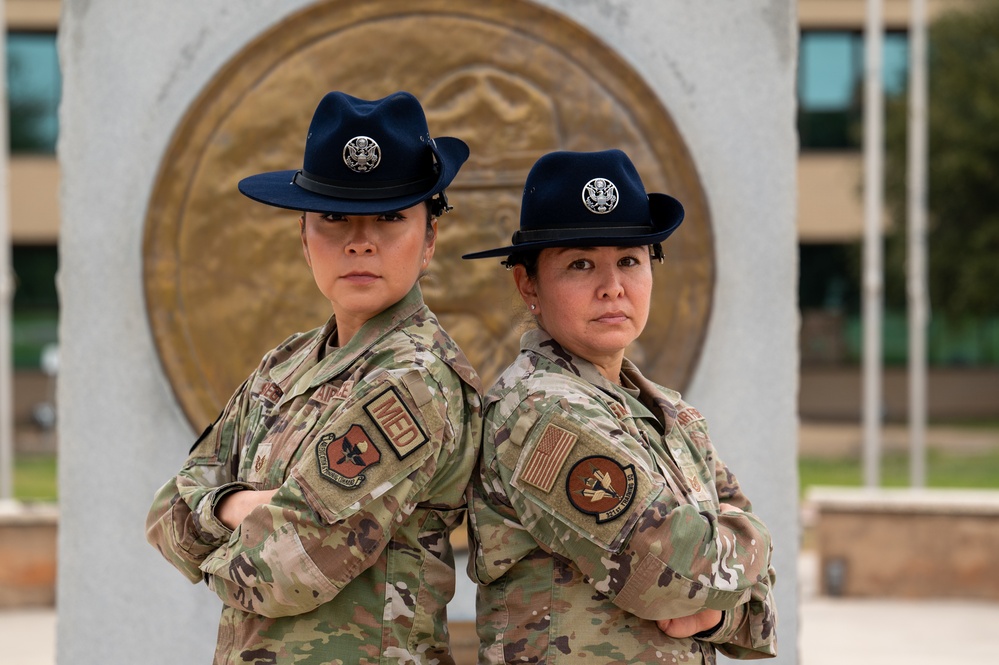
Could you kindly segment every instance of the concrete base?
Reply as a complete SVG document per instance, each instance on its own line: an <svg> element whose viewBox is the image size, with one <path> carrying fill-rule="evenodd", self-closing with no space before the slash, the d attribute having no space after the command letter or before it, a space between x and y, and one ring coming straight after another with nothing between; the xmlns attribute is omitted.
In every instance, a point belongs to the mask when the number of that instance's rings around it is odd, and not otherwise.
<svg viewBox="0 0 999 665"><path fill-rule="evenodd" d="M949 598L999 600L999 576L995 572L995 554L999 549L999 491L814 488L807 497L814 511L821 591L824 595L889 598Z"/></svg>
<svg viewBox="0 0 999 665"><path fill-rule="evenodd" d="M58 512L55 506L22 504L15 502L0 502L0 608L23 607L47 607L55 605L56 559L56 543Z"/></svg>

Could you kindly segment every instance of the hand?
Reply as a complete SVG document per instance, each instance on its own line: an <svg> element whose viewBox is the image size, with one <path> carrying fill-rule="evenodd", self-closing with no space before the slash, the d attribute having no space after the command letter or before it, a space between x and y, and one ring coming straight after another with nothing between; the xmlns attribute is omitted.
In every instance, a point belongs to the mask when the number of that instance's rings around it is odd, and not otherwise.
<svg viewBox="0 0 999 665"><path fill-rule="evenodd" d="M679 638L691 637L697 633L714 628L722 619L722 611L713 609L706 609L689 616L657 621L658 628L670 637Z"/></svg>
<svg viewBox="0 0 999 665"><path fill-rule="evenodd" d="M719 510L721 513L734 512L743 512L739 508L726 503L719 503Z"/></svg>
<svg viewBox="0 0 999 665"><path fill-rule="evenodd" d="M216 507L216 516L228 529L235 529L255 507L269 503L278 489L269 490L244 490L229 493L223 497Z"/></svg>

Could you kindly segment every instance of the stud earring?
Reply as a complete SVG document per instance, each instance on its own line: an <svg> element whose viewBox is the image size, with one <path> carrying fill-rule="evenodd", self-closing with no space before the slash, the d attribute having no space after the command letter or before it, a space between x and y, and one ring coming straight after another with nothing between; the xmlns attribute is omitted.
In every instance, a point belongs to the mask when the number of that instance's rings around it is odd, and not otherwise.
<svg viewBox="0 0 999 665"><path fill-rule="evenodd" d="M536 308L536 306L535 304L531 304L530 307L530 308L533 312Z"/></svg>

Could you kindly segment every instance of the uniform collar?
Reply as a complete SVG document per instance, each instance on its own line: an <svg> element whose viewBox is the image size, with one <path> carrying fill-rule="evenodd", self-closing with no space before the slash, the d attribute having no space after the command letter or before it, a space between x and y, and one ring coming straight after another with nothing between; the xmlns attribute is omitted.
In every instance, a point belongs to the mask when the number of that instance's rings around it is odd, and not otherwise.
<svg viewBox="0 0 999 665"><path fill-rule="evenodd" d="M559 367L575 375L606 392L617 397L616 387L601 374L598 368L592 363L566 350L543 329L535 328L524 333L521 340L521 348L541 355Z"/></svg>
<svg viewBox="0 0 999 665"><path fill-rule="evenodd" d="M314 362L318 355L319 347L325 343L336 327L335 316L331 317L311 341L292 357L272 368L268 374L274 382L282 384L292 378L296 378L296 384L284 397L288 399L339 374L354 363L361 355L383 338L403 325L418 312L426 309L419 284L414 284L413 288L400 300L363 324L348 343L342 347L329 349L316 366L310 367L310 360Z"/></svg>
<svg viewBox="0 0 999 665"><path fill-rule="evenodd" d="M544 330L538 328L527 331L522 337L521 342L522 349L538 354L564 370L577 376L584 381L593 385L622 405L628 407L628 401L620 387L607 380L594 364L573 354L565 349ZM644 377L633 362L625 357L622 361L622 372L640 391L639 402L649 411L648 415L661 421L667 432L672 428L676 419L677 409L674 403L680 395L667 395L664 390Z"/></svg>

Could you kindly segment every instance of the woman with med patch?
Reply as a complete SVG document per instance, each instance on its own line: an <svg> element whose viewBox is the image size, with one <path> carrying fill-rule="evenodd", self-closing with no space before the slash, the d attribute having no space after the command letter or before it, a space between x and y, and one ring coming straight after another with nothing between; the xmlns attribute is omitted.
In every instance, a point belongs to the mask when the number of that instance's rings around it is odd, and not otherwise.
<svg viewBox="0 0 999 665"><path fill-rule="evenodd" d="M481 426L479 379L467 360L424 303L418 283L434 255L439 216L449 209L444 192L470 153L464 142L452 137L431 138L420 101L403 91L372 102L334 91L320 100L309 129L302 169L257 174L239 182L240 192L261 203L299 212L300 239L306 263L332 310L332 318L312 331L292 335L268 353L193 448L182 470L159 490L147 517L147 539L192 583L204 581L223 602L214 663L453 663L448 641L446 607L455 590L455 570L449 535L466 512L464 490L475 463Z"/></svg>

